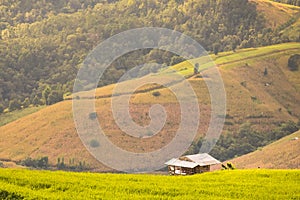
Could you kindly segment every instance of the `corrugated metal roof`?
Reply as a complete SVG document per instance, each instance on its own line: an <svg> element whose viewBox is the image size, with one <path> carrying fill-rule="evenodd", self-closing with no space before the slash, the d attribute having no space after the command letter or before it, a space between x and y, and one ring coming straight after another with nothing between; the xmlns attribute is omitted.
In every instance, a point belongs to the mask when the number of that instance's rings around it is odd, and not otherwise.
<svg viewBox="0 0 300 200"><path fill-rule="evenodd" d="M187 155L182 157L185 157L200 165L201 166L211 165L218 164L221 162L219 161L208 154L206 153L201 153L203 154Z"/></svg>
<svg viewBox="0 0 300 200"><path fill-rule="evenodd" d="M200 164L198 164L194 162L184 161L177 159L174 158L164 164L168 165L181 167L190 168L194 168L199 165Z"/></svg>

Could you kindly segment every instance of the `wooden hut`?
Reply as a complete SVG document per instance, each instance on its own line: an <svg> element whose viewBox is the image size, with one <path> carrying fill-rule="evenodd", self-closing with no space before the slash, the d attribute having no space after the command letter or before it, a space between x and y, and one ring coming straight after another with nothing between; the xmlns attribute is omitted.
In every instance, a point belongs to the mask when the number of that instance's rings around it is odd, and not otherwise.
<svg viewBox="0 0 300 200"><path fill-rule="evenodd" d="M203 153L201 154L189 155L183 156L179 158L174 158L165 163L168 167L169 173L172 175L191 175L193 174L206 172L210 171L210 166L218 164L220 164L220 161L219 161L208 154L207 153Z"/></svg>

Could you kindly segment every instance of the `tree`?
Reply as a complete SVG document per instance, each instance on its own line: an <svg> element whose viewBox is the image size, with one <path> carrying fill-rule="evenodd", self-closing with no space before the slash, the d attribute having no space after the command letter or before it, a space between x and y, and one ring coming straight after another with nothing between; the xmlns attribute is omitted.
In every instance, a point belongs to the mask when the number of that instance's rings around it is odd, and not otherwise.
<svg viewBox="0 0 300 200"><path fill-rule="evenodd" d="M37 97L39 96L35 96L32 101L32 103L35 107L36 106L40 105L41 102L39 98Z"/></svg>
<svg viewBox="0 0 300 200"><path fill-rule="evenodd" d="M11 100L9 103L9 111L13 111L16 110L21 109L21 104L18 100L14 99L16 100Z"/></svg>
<svg viewBox="0 0 300 200"><path fill-rule="evenodd" d="M65 169L66 165L65 167L64 158L63 156L62 158L58 158L57 161L57 168L60 169Z"/></svg>
<svg viewBox="0 0 300 200"><path fill-rule="evenodd" d="M173 56L171 60L170 65L173 65L183 62L185 59L179 56Z"/></svg>
<svg viewBox="0 0 300 200"><path fill-rule="evenodd" d="M292 71L297 71L299 69L300 63L300 55L298 54L297 54L290 56L290 58L288 60L288 68Z"/></svg>
<svg viewBox="0 0 300 200"><path fill-rule="evenodd" d="M0 106L0 114L4 112L4 107L1 103Z"/></svg>
<svg viewBox="0 0 300 200"><path fill-rule="evenodd" d="M26 98L25 99L22 104L23 106L23 108L25 108L29 107L30 103L30 101L28 97Z"/></svg>
<svg viewBox="0 0 300 200"><path fill-rule="evenodd" d="M39 168L43 168L44 169L48 168L48 157L46 156L44 157L43 157L37 160L37 165Z"/></svg>
<svg viewBox="0 0 300 200"><path fill-rule="evenodd" d="M61 101L63 100L63 96L62 92L55 91L51 91L49 95L48 96L47 101L47 105L51 105Z"/></svg>
<svg viewBox="0 0 300 200"><path fill-rule="evenodd" d="M1 98L0 103L5 104L4 100L23 99L33 94L31 101L36 94L46 105L50 91L43 96L42 93L47 83L52 90L56 90L55 85L61 82L64 93L72 91L73 82L80 64L95 44L108 38L112 35L133 28L142 27L146 25L157 27L164 27L186 33L200 43L204 48L217 54L225 49L232 50L239 46L251 47L251 45L267 45L278 40L280 32L272 31L268 32L271 38L258 40L258 35L264 36L262 18L258 13L253 2L247 0L195 1L185 1L181 0L169 1L162 1L148 0L127 2L114 0L55 0L55 2L47 0L39 1L24 0L20 1L12 0L5 0L1 5L1 18L0 27L2 31L0 49L1 58L0 71L0 82L5 79L5 85L1 84L0 89L5 88L5 98ZM168 56L167 51L145 49L142 56L135 51L129 55L135 55L122 60L121 66L124 71L140 64L154 62L161 64L174 64L181 61L180 57ZM111 84L118 80L124 72L119 70L111 70L104 74L100 82L101 85ZM160 38L159 44L163 46L168 45L169 38ZM145 44L150 44L157 40L153 38L144 38ZM195 51L186 45L186 51L190 53ZM83 11L74 14L78 9ZM64 12L69 12L69 14L60 15ZM114 5L108 3L113 1ZM248 39L253 38L252 42Z"/></svg>
<svg viewBox="0 0 300 200"><path fill-rule="evenodd" d="M199 63L196 63L194 67L194 74L198 74L199 72Z"/></svg>
<svg viewBox="0 0 300 200"><path fill-rule="evenodd" d="M264 71L264 76L267 76L268 74L268 69L266 67Z"/></svg>
<svg viewBox="0 0 300 200"><path fill-rule="evenodd" d="M214 43L213 46L213 51L216 56L218 54L221 47L222 46L218 43Z"/></svg>
<svg viewBox="0 0 300 200"><path fill-rule="evenodd" d="M46 86L42 93L43 98L46 105L49 105L48 100L48 98L51 92L51 88L48 86Z"/></svg>
<svg viewBox="0 0 300 200"><path fill-rule="evenodd" d="M44 157L43 157L39 159L33 159L29 157L24 160L21 161L21 165L29 167L39 168L46 169L48 168L48 157L46 156Z"/></svg>

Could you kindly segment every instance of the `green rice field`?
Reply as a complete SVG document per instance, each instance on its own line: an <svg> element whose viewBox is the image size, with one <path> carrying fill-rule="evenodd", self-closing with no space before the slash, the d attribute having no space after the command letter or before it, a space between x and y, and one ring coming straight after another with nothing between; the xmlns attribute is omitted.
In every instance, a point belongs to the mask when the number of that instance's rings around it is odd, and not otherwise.
<svg viewBox="0 0 300 200"><path fill-rule="evenodd" d="M221 171L189 176L147 175L149 174L109 174L87 173L64 172L58 171L35 171L16 169L0 169L0 199L223 199L300 199L300 170L243 170Z"/></svg>

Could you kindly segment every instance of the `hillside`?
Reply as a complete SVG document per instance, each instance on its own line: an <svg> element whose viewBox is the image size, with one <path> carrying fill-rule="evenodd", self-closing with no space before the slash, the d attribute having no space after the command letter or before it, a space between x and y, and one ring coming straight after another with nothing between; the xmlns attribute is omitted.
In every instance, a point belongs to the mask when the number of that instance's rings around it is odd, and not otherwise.
<svg viewBox="0 0 300 200"><path fill-rule="evenodd" d="M228 0L215 1L197 0L163 2L148 0L130 2L123 0L116 1L94 0L84 1L80 0L58 1L54 3L48 0L42 1L13 1L3 0L0 8L1 16L0 29L1 33L0 46L0 114L3 106L6 110L13 110L28 106L32 104L36 105L53 104L61 100L63 95L72 92L73 81L80 65L88 53L98 44L111 36L126 30L143 27L163 27L179 31L190 36L200 43L207 51L215 53L251 47L255 47L288 42L299 41L298 7L266 1ZM153 61L169 65L173 65L182 61L178 56L165 52L158 52L154 50L135 52L116 61L107 72L103 79L99 82L99 86L115 83L125 71L142 63ZM45 96L44 91L50 89L50 94Z"/></svg>
<svg viewBox="0 0 300 200"><path fill-rule="evenodd" d="M232 161L238 168L243 169L258 168L258 167L262 168L277 169L300 169L300 139L296 140L295 138L300 138L300 131L299 131L291 135L285 137L273 143L254 152L234 159Z"/></svg>
<svg viewBox="0 0 300 200"><path fill-rule="evenodd" d="M281 124L290 120L296 122L300 117L300 86L299 71L291 72L287 67L287 61L291 54L300 53L300 43L288 43L274 46L241 50L223 53L213 57L223 77L227 96L227 112L224 133L236 133L247 121L254 129L264 133L268 133L277 128ZM51 165L56 165L58 160L64 159L66 165L85 163L86 167L101 171L110 170L96 161L84 147L76 132L72 115L72 101L66 100L43 109L6 125L0 127L0 160L13 161L23 160L27 157L38 158L44 156L48 156ZM96 109L100 125L112 142L120 147L129 151L140 152L152 151L161 147L172 139L180 123L180 110L176 100L168 88L149 89L145 92L137 92L131 96L130 113L134 121L141 125L147 125L150 120L148 113L151 105L158 103L164 106L168 117L165 126L159 134L149 138L135 138L127 135L119 129L113 118L110 103L110 94L115 85L111 85L97 89ZM198 137L202 136L206 133L210 116L210 100L205 83L205 77L192 77L188 79L197 94L200 104L201 116ZM172 67L188 76L192 74L193 66L182 63ZM154 96L152 91L159 91L161 96ZM265 68L269 69L268 74L264 75ZM197 59L192 61L197 62Z"/></svg>
<svg viewBox="0 0 300 200"><path fill-rule="evenodd" d="M272 1L284 3L297 6L300 6L300 1L298 0L274 0Z"/></svg>
<svg viewBox="0 0 300 200"><path fill-rule="evenodd" d="M0 169L0 198L3 199L103 199L203 199L218 199L222 200L237 199L241 200L246 199L300 199L299 184L300 170L248 170L222 171L191 176L172 176L150 175L108 174L84 173L57 172L43 171L14 170Z"/></svg>
<svg viewBox="0 0 300 200"><path fill-rule="evenodd" d="M262 0L251 0L256 3L258 11L262 13L265 16L268 27L273 28L278 28L279 26L284 24L289 21L292 17L296 17L297 13L298 13L300 8L296 6L288 5L280 3L270 1Z"/></svg>

